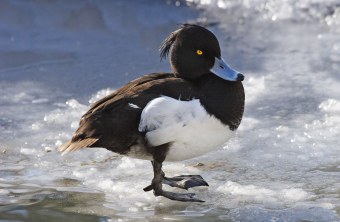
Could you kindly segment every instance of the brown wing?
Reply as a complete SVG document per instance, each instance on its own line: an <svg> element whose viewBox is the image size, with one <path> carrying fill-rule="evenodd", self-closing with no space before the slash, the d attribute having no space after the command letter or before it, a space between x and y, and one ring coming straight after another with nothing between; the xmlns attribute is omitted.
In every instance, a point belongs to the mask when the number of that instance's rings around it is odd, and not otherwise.
<svg viewBox="0 0 340 222"><path fill-rule="evenodd" d="M174 77L174 75L170 73L155 73L151 74L145 75L130 82L124 86L107 96L94 103L84 116L101 109L105 109L108 106L114 106L116 101L129 95L133 93L135 88L142 85L146 84L150 84L150 82L157 80L165 79Z"/></svg>
<svg viewBox="0 0 340 222"><path fill-rule="evenodd" d="M103 147L115 152L123 154L127 152L132 145L137 144L142 135L138 130L138 126L140 119L141 112L149 101L162 95L166 95L178 99L187 100L199 96L194 94L194 90L192 85L186 81L182 79L174 77L173 74L165 73L160 74L152 74L144 76L133 81L92 105L90 109L84 114L80 121L79 127L71 140L62 145L59 150L64 153L80 149L84 147Z"/></svg>

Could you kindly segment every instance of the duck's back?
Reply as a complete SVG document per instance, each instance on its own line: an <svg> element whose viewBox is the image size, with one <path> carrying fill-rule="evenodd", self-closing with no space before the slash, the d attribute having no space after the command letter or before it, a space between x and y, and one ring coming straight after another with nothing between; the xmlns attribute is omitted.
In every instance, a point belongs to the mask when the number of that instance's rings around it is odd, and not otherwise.
<svg viewBox="0 0 340 222"><path fill-rule="evenodd" d="M84 147L103 147L116 153L124 154L130 151L130 147L141 143L142 133L138 131L138 128L142 112L145 107L150 101L163 95L182 100L190 100L194 97L200 96L190 83L169 73L156 73L147 75L132 81L116 91L93 104L89 110L84 114L80 121L79 126L72 139L59 148L60 151L65 152L74 151Z"/></svg>

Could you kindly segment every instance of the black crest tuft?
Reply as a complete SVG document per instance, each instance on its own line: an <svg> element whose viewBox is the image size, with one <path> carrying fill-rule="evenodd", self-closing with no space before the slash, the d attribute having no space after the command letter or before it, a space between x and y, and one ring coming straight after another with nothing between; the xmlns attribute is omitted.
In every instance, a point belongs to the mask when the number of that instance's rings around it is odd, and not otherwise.
<svg viewBox="0 0 340 222"><path fill-rule="evenodd" d="M172 45L175 41L178 33L181 29L179 29L173 32L164 40L159 49L160 50L160 54L161 60L166 58Z"/></svg>
<svg viewBox="0 0 340 222"><path fill-rule="evenodd" d="M164 40L159 49L160 53L161 60L166 58L168 55L171 47L176 40L177 36L178 36L179 32L186 28L193 27L199 27L199 26L192 24L182 24L179 29L173 32Z"/></svg>

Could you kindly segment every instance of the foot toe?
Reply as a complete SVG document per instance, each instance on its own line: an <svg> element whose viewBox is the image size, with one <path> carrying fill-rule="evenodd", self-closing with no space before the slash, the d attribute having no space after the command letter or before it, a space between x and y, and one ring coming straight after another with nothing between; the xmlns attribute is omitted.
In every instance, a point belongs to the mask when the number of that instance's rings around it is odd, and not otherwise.
<svg viewBox="0 0 340 222"><path fill-rule="evenodd" d="M178 201L187 202L204 202L204 201L194 197L197 195L194 193L176 193L165 191L161 191L163 192L159 195L165 197L169 199Z"/></svg>
<svg viewBox="0 0 340 222"><path fill-rule="evenodd" d="M182 176L178 176L170 178L164 177L163 182L165 184L169 185L173 187L179 187L177 188L188 189L193 187L202 186L209 186L207 182L199 175L180 175Z"/></svg>

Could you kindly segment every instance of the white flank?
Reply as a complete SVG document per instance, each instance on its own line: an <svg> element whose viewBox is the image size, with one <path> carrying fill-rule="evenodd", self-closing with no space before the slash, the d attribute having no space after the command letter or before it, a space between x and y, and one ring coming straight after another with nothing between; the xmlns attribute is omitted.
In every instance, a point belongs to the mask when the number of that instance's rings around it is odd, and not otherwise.
<svg viewBox="0 0 340 222"><path fill-rule="evenodd" d="M139 126L139 131L146 132L146 138L152 146L158 146L167 143L171 143L166 159L169 161L184 160L199 156L216 149L223 145L232 135L233 133L228 126L224 124L213 116L208 114L197 98L190 101L181 101L166 96L162 96L149 102L142 112L141 119Z"/></svg>

